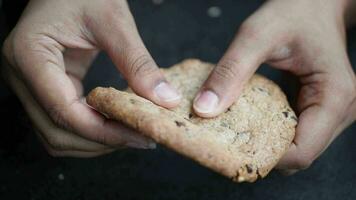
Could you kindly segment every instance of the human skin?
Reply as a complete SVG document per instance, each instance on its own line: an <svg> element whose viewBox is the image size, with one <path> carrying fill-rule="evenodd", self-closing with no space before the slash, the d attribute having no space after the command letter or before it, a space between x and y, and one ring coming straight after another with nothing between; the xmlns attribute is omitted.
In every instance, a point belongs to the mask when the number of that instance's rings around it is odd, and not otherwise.
<svg viewBox="0 0 356 200"><path fill-rule="evenodd" d="M178 105L181 96L166 81L142 42L126 1L120 0L105 1L97 0L93 1L81 0L31 0L27 6L16 26L9 35L4 43L3 50L5 61L2 74L19 98L33 123L37 134L50 154L54 156L89 157L108 153L125 146L139 148L154 148L155 144L147 138L117 122L107 119L87 105L83 96L82 80L86 73L92 61L100 50L105 51L128 82L129 86L138 94L162 106L169 108Z"/></svg>
<svg viewBox="0 0 356 200"><path fill-rule="evenodd" d="M197 114L203 117L214 117L228 108L240 94L244 85L262 63L266 63L275 68L291 72L298 77L301 84L297 104L299 119L294 140L286 154L279 163L277 168L282 169L287 173L292 173L298 170L307 168L345 128L356 120L356 79L346 52L346 24L351 23L352 16L345 11L352 9L354 1L342 0L332 0L328 1L320 0L269 0L244 22L227 50L196 96L193 107Z"/></svg>
<svg viewBox="0 0 356 200"><path fill-rule="evenodd" d="M31 0L22 17L5 42L3 52L9 65L4 68L3 75L20 99L33 122L40 138L50 153L55 156L89 157L104 154L124 146L147 148L153 145L150 141L120 124L106 119L82 102L82 88L81 81L98 51L103 50L107 52L119 70L128 81L130 86L140 95L162 106L173 107L179 103L179 95L173 91L163 100L155 92L155 87L164 80L140 38L126 2L117 0L103 3L99 1L71 0L55 1ZM269 0L243 23L227 51L207 81L202 87L201 91L211 91L206 95L199 95L194 105L195 112L202 117L213 117L228 108L239 95L244 83L248 80L261 63L268 63L274 67L291 72L298 76L302 86L300 91L298 103L299 123L294 141L286 155L277 166L281 169L297 170L308 167L343 130L356 119L355 103L356 87L355 75L350 65L346 51L345 18L353 19L346 11L350 7L350 1L344 0L298 0ZM217 103L209 101L215 92ZM161 94L166 94L168 85Z"/></svg>

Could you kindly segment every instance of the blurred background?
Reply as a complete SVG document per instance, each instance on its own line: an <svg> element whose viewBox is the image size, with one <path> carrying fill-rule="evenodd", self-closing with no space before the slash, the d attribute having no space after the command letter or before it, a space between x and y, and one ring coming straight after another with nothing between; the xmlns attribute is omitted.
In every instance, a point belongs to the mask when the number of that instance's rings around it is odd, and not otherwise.
<svg viewBox="0 0 356 200"><path fill-rule="evenodd" d="M127 149L104 156L90 159L53 158L48 155L33 133L31 126L18 100L1 81L0 88L0 199L29 199L33 200L42 199L145 199L272 199L294 200L301 199L333 199L356 200L356 127L355 123L345 131L309 169L300 172L293 176L285 177L274 171L264 179L252 184L247 183L237 184L161 146L154 150L145 150ZM131 0L129 3L144 42L159 66L167 67L187 58L193 57L216 63L222 55L242 21L259 7L264 1L252 0L227 0L223 1L215 0L147 0L143 1ZM118 88L124 88L126 84L105 54L100 54L84 81L86 92L97 86L114 86ZM0 19L0 36L1 41L16 22L18 16L26 2L22 1L0 1L2 8ZM276 81L293 101L291 90L292 83L286 81L288 75L264 66L258 71ZM348 33L349 39L348 48L351 61L356 67L356 29L351 29Z"/></svg>

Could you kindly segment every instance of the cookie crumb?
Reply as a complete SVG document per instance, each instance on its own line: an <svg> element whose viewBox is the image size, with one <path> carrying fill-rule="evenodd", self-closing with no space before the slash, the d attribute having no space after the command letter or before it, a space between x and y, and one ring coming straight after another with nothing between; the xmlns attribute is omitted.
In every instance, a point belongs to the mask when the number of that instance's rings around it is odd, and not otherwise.
<svg viewBox="0 0 356 200"><path fill-rule="evenodd" d="M212 18L216 18L220 17L220 16L222 12L220 7L216 6L211 6L213 7L208 8L207 13L208 16Z"/></svg>
<svg viewBox="0 0 356 200"><path fill-rule="evenodd" d="M64 176L61 172L59 175L58 173L58 178L60 181L64 180Z"/></svg>
<svg viewBox="0 0 356 200"><path fill-rule="evenodd" d="M244 182L245 180L245 178L241 176L238 176L238 182Z"/></svg>

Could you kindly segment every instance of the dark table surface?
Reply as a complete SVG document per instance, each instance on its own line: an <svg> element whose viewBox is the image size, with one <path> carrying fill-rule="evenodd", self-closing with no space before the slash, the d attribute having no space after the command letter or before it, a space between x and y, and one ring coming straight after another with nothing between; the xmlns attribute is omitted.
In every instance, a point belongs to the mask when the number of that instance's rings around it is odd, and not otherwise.
<svg viewBox="0 0 356 200"><path fill-rule="evenodd" d="M356 199L356 128L355 124L344 131L318 160L308 169L286 178L275 171L264 179L252 184L245 183L237 184L161 146L154 150L141 150L129 149L120 151L101 157L89 159L55 158L48 156L34 135L27 118L19 103L13 95L2 88L0 110L2 130L0 136L0 199L106 199L274 199L292 200L301 199L331 199L349 200ZM179 1L167 0L157 6L150 1L136 1L129 1L141 34L145 43L155 59L160 66L169 66L185 58L194 57L213 62L217 62L232 38L240 23L260 5L262 1L221 1L213 0ZM96 86L114 86L122 89L126 85L106 55L101 54L94 63L85 80L86 92ZM284 74L264 66L259 71L277 82L287 91L288 86L283 80ZM349 32L349 53L352 63L356 66L356 30ZM212 6L219 6L222 12L220 17L212 18L207 15L207 9Z"/></svg>

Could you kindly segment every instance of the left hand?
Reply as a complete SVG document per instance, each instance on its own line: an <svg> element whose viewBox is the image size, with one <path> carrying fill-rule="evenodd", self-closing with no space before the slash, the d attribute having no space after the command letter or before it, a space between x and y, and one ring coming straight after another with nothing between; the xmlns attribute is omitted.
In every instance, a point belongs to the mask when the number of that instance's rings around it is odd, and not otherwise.
<svg viewBox="0 0 356 200"><path fill-rule="evenodd" d="M347 126L351 124L356 118L356 79L348 58L346 50L345 22L344 18L346 9L350 2L346 0L332 0L328 1L318 0L311 1L307 0L269 0L261 8L243 23L237 35L226 52L202 87L196 98L193 106L196 113L203 117L214 117L226 110L236 99L240 94L244 84L249 80L259 66L265 62L276 68L289 71L298 76L302 86L299 94L298 103L299 123L296 129L296 135L289 150L279 163L277 168L292 171L307 168Z"/></svg>
<svg viewBox="0 0 356 200"><path fill-rule="evenodd" d="M27 5L20 19L3 44L4 63L1 74L18 97L32 122L38 136L50 155L55 156L78 157L92 157L106 154L122 147L146 148L154 148L155 145L152 140L114 120L109 120L86 104L84 100L82 80L90 66L92 61L100 50L105 51L126 80L131 88L139 95L165 107L175 107L179 102L180 96L167 82L147 50L140 36L126 0L119 0L104 1L100 0L63 0L59 1L37 0L31 0Z"/></svg>

